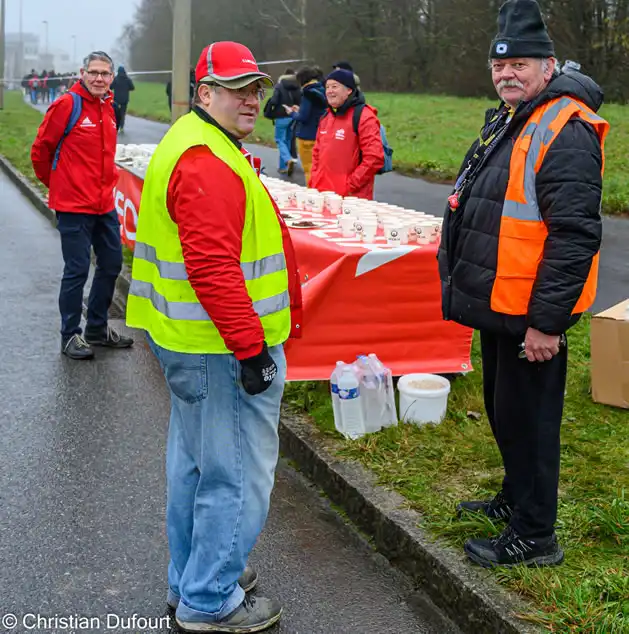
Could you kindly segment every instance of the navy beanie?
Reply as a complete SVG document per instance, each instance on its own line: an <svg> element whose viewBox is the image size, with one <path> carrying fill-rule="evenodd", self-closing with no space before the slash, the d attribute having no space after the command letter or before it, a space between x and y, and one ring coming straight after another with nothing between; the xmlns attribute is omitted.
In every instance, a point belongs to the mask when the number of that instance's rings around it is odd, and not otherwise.
<svg viewBox="0 0 629 634"><path fill-rule="evenodd" d="M327 76L326 80L334 80L350 89L355 91L357 87L356 84L353 72L346 70L342 69L338 69L333 71Z"/></svg>

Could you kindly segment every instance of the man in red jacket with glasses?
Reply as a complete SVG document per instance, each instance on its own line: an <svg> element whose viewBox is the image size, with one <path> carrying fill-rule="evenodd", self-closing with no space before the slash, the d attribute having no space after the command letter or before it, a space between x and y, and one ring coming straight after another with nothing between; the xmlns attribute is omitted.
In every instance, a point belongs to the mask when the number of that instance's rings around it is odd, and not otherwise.
<svg viewBox="0 0 629 634"><path fill-rule="evenodd" d="M113 60L105 53L97 50L85 58L80 81L51 105L39 129L31 151L33 168L40 181L49 188L49 205L56 213L65 265L59 299L61 318L61 352L70 358L79 360L94 358L93 345L128 349L133 343L133 339L120 335L107 325L108 312L122 264L121 242L119 221L114 206L113 191L116 181L115 155L117 132L110 88L113 79ZM88 277L92 246L96 256L96 269L89 297L85 337L82 336L81 321L84 285ZM71 118L80 111L77 121L71 126Z"/></svg>

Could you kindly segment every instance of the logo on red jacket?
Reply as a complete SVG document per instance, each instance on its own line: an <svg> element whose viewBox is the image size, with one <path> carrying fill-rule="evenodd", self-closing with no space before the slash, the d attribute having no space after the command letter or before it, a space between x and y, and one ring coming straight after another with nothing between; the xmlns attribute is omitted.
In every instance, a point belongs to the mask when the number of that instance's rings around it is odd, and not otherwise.
<svg viewBox="0 0 629 634"><path fill-rule="evenodd" d="M335 138L338 140L345 140L345 131L342 127L341 129L336 130L335 134Z"/></svg>
<svg viewBox="0 0 629 634"><path fill-rule="evenodd" d="M95 124L86 116L80 125L81 128L92 128L96 127L96 124Z"/></svg>

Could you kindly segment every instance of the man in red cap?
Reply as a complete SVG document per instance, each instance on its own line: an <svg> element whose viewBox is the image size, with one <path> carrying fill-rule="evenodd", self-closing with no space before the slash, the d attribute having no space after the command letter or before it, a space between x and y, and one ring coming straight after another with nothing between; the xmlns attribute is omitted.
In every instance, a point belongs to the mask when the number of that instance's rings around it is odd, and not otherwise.
<svg viewBox="0 0 629 634"><path fill-rule="evenodd" d="M273 86L269 76L261 72L249 48L234 42L217 42L203 50L196 69L196 85L192 112L179 119L160 143L149 166L143 189L127 315L127 324L146 330L149 343L163 370L172 398L167 454L167 529L170 553L168 605L176 610L176 620L184 631L257 632L274 625L283 609L273 600L245 595L257 582L257 574L245 564L266 520L279 448L278 421L286 371L283 343L300 330L301 298L299 276L290 237L280 215L241 142L255 127L265 86Z"/></svg>

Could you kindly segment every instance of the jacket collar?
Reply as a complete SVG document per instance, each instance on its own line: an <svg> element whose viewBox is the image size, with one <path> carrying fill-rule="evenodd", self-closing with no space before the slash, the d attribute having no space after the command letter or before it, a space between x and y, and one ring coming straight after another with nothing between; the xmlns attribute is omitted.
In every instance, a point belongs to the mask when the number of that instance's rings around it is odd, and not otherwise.
<svg viewBox="0 0 629 634"><path fill-rule="evenodd" d="M242 145L240 141L231 133L224 128L211 116L202 108L196 105L193 108L193 112L203 120L207 123L216 127L227 136L238 149L242 149Z"/></svg>

